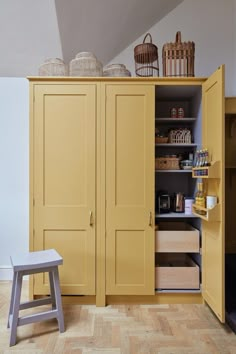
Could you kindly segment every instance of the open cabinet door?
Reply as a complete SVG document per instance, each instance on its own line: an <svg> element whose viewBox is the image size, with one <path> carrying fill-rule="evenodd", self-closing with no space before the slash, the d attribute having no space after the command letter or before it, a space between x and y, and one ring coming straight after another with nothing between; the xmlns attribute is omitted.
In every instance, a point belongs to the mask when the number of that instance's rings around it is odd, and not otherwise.
<svg viewBox="0 0 236 354"><path fill-rule="evenodd" d="M203 85L203 99L202 146L208 149L212 161L211 166L215 163L219 166L219 172L211 178L204 179L205 187L207 195L217 195L218 202L217 209L217 217L211 219L202 221L202 287L204 299L214 312L221 322L225 322L225 282L224 280L225 276L224 269L225 263L224 259L225 219L224 205L225 197L224 193L225 185L224 170L225 151L224 111L224 66L220 66L218 70L211 75Z"/></svg>

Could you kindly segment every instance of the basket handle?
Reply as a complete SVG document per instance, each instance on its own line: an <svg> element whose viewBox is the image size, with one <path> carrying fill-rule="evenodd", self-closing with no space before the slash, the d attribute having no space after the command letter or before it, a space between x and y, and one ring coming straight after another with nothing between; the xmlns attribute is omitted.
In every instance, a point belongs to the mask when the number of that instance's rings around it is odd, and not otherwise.
<svg viewBox="0 0 236 354"><path fill-rule="evenodd" d="M181 33L179 30L176 34L176 43L181 43Z"/></svg>
<svg viewBox="0 0 236 354"><path fill-rule="evenodd" d="M152 37L150 33L147 33L144 38L143 41L144 44L145 42L145 41L148 36L150 37L150 43L152 43Z"/></svg>

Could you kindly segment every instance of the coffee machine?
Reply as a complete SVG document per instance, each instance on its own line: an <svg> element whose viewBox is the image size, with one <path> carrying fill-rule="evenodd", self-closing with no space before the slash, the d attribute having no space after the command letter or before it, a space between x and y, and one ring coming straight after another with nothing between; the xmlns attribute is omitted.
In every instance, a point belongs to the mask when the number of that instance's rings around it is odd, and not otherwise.
<svg viewBox="0 0 236 354"><path fill-rule="evenodd" d="M171 210L171 202L170 197L167 191L158 191L156 194L156 199L157 213L161 214L162 213L169 213Z"/></svg>

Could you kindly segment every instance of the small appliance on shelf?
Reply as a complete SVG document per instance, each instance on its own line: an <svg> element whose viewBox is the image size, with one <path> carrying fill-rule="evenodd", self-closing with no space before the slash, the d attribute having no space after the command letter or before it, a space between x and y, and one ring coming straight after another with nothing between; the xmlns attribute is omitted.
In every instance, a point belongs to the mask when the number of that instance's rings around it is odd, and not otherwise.
<svg viewBox="0 0 236 354"><path fill-rule="evenodd" d="M158 191L156 194L156 200L157 212L158 214L169 213L171 210L171 202L170 197L167 191Z"/></svg>

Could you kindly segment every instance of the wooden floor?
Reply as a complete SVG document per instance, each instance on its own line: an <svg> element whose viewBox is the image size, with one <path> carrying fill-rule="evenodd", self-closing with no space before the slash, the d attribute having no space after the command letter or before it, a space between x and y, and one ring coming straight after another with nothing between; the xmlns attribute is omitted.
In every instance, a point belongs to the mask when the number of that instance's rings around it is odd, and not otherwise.
<svg viewBox="0 0 236 354"><path fill-rule="evenodd" d="M9 329L6 328L11 286L11 282L0 282L0 354L12 353L17 354L37 354L41 353L56 354L66 353L81 354L165 354L205 354L216 353L223 354L236 354L236 336L227 325L221 325L206 305L114 305L103 308L98 308L93 305L63 305L66 328L66 333L59 334L56 320L27 325L19 327L17 331L18 341L14 347L9 348ZM22 298L27 300L28 285L25 281Z"/></svg>

